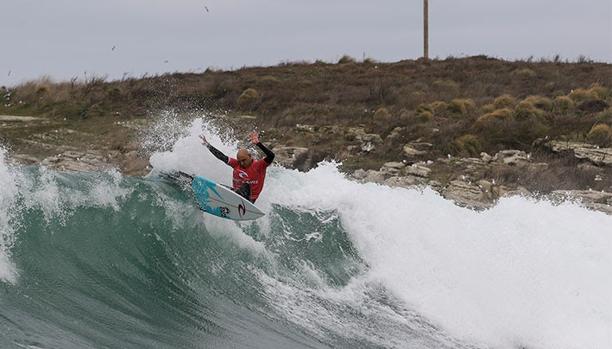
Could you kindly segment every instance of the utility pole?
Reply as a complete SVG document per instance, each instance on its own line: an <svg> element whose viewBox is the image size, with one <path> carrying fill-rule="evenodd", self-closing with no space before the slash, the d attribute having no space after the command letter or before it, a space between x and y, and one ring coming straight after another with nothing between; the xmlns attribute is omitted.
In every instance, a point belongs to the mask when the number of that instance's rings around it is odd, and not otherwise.
<svg viewBox="0 0 612 349"><path fill-rule="evenodd" d="M429 63L429 33L428 26L429 22L428 17L428 0L424 0L423 11L424 9L424 49L423 58L425 63Z"/></svg>

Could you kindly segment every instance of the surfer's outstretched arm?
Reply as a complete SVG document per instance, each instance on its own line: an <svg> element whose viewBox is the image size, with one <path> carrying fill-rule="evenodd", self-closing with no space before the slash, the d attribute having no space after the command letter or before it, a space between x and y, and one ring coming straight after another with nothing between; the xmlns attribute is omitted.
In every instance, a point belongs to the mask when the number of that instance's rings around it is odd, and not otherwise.
<svg viewBox="0 0 612 349"><path fill-rule="evenodd" d="M251 142L259 147L266 156L264 159L265 160L267 164L271 164L275 158L275 154L269 149L260 142L258 137L258 133L254 131L249 135L251 139Z"/></svg>
<svg viewBox="0 0 612 349"><path fill-rule="evenodd" d="M267 156L263 159L269 164L273 164L272 163L275 157L275 154L269 149L260 142L256 143L256 144L262 151Z"/></svg>
<svg viewBox="0 0 612 349"><path fill-rule="evenodd" d="M204 136L205 135L200 135L200 138L203 145L207 147L212 154L220 160L227 164L229 164L229 157L221 152L221 151L217 149L213 146L209 144Z"/></svg>

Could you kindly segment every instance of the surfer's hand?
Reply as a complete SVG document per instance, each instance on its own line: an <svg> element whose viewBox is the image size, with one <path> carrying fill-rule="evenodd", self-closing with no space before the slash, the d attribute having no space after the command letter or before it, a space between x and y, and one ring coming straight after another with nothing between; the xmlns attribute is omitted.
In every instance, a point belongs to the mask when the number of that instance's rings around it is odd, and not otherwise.
<svg viewBox="0 0 612 349"><path fill-rule="evenodd" d="M257 132L256 131L252 131L249 135L250 139L252 144L256 144L259 143L259 137Z"/></svg>
<svg viewBox="0 0 612 349"><path fill-rule="evenodd" d="M208 142L203 134L199 135L199 137L201 140L202 145L207 146L208 146L209 143Z"/></svg>

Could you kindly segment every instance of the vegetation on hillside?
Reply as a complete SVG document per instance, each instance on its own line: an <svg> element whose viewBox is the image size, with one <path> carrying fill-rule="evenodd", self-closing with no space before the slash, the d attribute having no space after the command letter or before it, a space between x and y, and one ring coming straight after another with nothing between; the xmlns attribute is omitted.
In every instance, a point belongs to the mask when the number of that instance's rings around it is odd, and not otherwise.
<svg viewBox="0 0 612 349"><path fill-rule="evenodd" d="M403 141L420 140L432 143L439 154L477 155L482 151L494 152L506 148L529 150L536 139L544 137L592 142L602 146L612 145L612 90L612 65L588 62L564 63L557 61L504 61L481 56L457 59L433 60L428 64L411 60L394 63L378 63L370 59L360 63L345 55L338 63L286 63L272 67L255 67L229 71L209 70L202 74L182 73L109 81L99 78L55 83L45 78L0 90L0 114L43 116L77 121L100 117L123 119L146 117L167 109L183 111L203 110L256 115L258 126L267 128L294 129L296 124L353 126L362 125L369 131L385 137L393 132ZM380 147L382 157L391 149Z"/></svg>

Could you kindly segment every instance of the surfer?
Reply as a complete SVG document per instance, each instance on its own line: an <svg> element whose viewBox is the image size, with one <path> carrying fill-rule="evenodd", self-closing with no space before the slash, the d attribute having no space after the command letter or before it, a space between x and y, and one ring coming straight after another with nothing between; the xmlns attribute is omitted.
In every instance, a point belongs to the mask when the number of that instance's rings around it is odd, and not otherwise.
<svg viewBox="0 0 612 349"><path fill-rule="evenodd" d="M216 157L233 168L233 182L232 189L237 193L243 197L254 203L257 199L263 189L267 167L274 161L275 154L261 143L257 132L253 131L249 135L251 143L259 147L266 156L264 159L254 159L249 151L245 148L240 148L237 153L236 158L231 158L227 156L213 146L209 144L204 135L200 134L201 143L208 148L211 153Z"/></svg>

